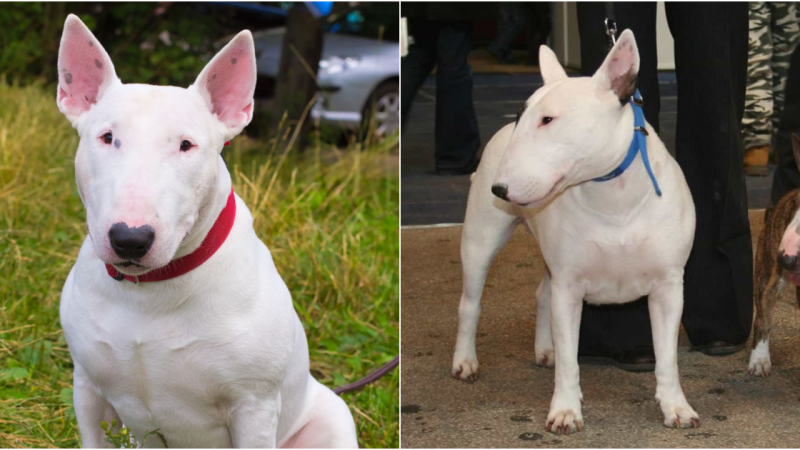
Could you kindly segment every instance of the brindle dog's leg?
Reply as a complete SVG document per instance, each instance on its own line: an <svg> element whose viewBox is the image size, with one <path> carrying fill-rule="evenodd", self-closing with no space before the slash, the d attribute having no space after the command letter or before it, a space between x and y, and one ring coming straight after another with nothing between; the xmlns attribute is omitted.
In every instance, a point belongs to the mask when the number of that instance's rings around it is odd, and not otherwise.
<svg viewBox="0 0 800 450"><path fill-rule="evenodd" d="M755 303L756 312L753 349L751 355L749 366L749 374L765 377L770 375L771 367L769 348L769 340L772 323L772 316L781 279L781 270L778 265L776 251L771 251L765 243L770 240L765 238L766 230L761 237L757 251L755 278L756 299Z"/></svg>

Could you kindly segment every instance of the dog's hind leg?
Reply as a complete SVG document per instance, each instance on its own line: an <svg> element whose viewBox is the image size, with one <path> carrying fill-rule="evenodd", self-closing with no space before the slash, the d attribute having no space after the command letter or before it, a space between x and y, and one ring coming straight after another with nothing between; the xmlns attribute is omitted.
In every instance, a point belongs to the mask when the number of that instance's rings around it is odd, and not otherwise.
<svg viewBox="0 0 800 450"><path fill-rule="evenodd" d="M461 243L461 252L463 276L463 290L459 307L459 322L457 340L452 367L452 375L458 379L474 381L477 377L478 365L475 340L481 307L480 302L487 274L491 263L500 250L506 245L518 221L511 205L491 196L488 185L485 192L476 192L478 185L474 183L471 190Z"/></svg>
<svg viewBox="0 0 800 450"><path fill-rule="evenodd" d="M549 271L547 268L536 292L537 306L535 348L535 360L537 364L547 367L553 367L555 364L555 357L550 318L550 278Z"/></svg>
<svg viewBox="0 0 800 450"><path fill-rule="evenodd" d="M656 359L656 398L664 415L664 425L668 427L682 428L699 426L699 416L688 403L681 388L678 369L677 354L678 336L683 306L683 284L682 275L680 281L668 280L659 283L654 286L648 298L648 305L650 314L654 348Z"/></svg>
<svg viewBox="0 0 800 450"><path fill-rule="evenodd" d="M358 448L358 443L356 430L352 415L346 403L331 390L312 378L309 383L308 398L309 405L304 415L305 424L282 444L280 444L280 448Z"/></svg>
<svg viewBox="0 0 800 450"><path fill-rule="evenodd" d="M756 297L755 301L756 311L753 336L754 341L749 364L749 374L764 377L769 376L771 372L771 361L769 347L769 341L771 330L773 309L782 283L780 269L775 261L767 274L756 269L755 285L756 291Z"/></svg>

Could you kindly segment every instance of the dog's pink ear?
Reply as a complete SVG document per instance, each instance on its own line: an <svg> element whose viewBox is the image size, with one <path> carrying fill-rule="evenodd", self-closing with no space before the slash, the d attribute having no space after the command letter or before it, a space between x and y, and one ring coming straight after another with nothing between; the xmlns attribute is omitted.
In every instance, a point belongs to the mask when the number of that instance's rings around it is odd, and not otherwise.
<svg viewBox="0 0 800 450"><path fill-rule="evenodd" d="M557 81L568 78L567 74L561 65L553 51L545 45L541 45L539 53L539 63L542 76L545 84L551 83Z"/></svg>
<svg viewBox="0 0 800 450"><path fill-rule="evenodd" d="M620 36L615 45L611 50L602 65L593 76L597 87L602 90L612 90L621 102L625 102L634 94L640 62L638 50L633 34L630 30L625 30Z"/></svg>
<svg viewBox="0 0 800 450"><path fill-rule="evenodd" d="M200 74L189 90L196 90L203 98L213 114L227 127L226 140L238 134L252 119L254 102L253 98L256 81L256 62L253 39L250 31L246 30L236 35L207 65Z"/></svg>
<svg viewBox="0 0 800 450"><path fill-rule="evenodd" d="M119 82L112 63L108 55L99 42L86 26L77 16L70 14L66 19L60 45L57 68L59 77L57 97L57 103L60 110L73 124L87 111L102 98L104 92L111 84Z"/></svg>

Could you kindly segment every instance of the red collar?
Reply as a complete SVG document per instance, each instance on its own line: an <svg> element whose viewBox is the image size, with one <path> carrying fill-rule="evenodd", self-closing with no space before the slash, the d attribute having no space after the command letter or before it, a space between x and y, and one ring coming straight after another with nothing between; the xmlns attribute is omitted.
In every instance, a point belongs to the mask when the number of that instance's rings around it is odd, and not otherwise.
<svg viewBox="0 0 800 450"><path fill-rule="evenodd" d="M162 268L151 271L138 276L124 275L118 271L114 266L106 264L108 275L120 281L124 279L135 283L163 281L183 275L198 267L206 261L219 249L226 239L234 223L236 212L235 196L232 188L226 204L219 216L199 247L190 254L174 260Z"/></svg>

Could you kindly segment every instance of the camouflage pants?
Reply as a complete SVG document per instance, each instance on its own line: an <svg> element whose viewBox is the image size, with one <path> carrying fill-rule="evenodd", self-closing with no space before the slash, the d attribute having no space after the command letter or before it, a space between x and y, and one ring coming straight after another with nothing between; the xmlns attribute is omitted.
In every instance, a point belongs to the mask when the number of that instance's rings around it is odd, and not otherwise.
<svg viewBox="0 0 800 450"><path fill-rule="evenodd" d="M791 55L800 34L800 29L796 17L796 7L794 2L750 2L749 23L749 44L747 85L742 130L745 149L761 146L771 146L773 131L777 126L784 103L784 94Z"/></svg>

